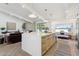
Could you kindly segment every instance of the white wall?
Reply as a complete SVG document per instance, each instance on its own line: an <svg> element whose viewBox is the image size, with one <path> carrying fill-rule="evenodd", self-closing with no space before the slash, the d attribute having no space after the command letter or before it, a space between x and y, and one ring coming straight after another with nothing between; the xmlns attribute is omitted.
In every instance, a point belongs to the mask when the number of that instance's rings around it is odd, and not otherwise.
<svg viewBox="0 0 79 59"><path fill-rule="evenodd" d="M26 22L25 21L20 19L7 14L1 13L0 11L0 25L6 25L7 22L12 22L16 23L16 30L20 29L18 30L22 31L22 24ZM31 25L31 27L32 27L32 26Z"/></svg>

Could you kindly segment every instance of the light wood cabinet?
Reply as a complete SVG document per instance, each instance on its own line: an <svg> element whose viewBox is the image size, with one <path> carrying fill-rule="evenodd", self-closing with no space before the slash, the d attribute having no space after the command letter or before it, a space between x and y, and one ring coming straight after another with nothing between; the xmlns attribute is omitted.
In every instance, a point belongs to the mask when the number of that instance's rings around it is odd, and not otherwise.
<svg viewBox="0 0 79 59"><path fill-rule="evenodd" d="M44 55L53 45L54 47L54 43L55 44L57 40L55 39L55 35L53 34L48 34L50 35L43 36L42 39L42 55Z"/></svg>

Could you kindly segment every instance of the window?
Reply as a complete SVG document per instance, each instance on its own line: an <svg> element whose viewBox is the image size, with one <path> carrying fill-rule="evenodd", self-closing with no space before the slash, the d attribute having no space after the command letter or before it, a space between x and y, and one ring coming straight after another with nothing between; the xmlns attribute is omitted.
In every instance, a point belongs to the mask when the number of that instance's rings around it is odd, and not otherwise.
<svg viewBox="0 0 79 59"><path fill-rule="evenodd" d="M59 32L62 31L67 32L71 31L71 30L73 26L73 24L56 24L55 27L56 31L55 29L55 32Z"/></svg>

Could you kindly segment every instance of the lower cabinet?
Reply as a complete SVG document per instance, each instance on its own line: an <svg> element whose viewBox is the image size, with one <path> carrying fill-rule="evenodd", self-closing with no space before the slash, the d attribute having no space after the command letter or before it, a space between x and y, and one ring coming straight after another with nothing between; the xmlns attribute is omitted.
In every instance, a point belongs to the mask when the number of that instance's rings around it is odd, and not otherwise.
<svg viewBox="0 0 79 59"><path fill-rule="evenodd" d="M52 34L44 36L42 38L42 55L43 55L55 44L57 40L56 40L54 35Z"/></svg>
<svg viewBox="0 0 79 59"><path fill-rule="evenodd" d="M0 38L0 44L3 44L4 42L4 38Z"/></svg>

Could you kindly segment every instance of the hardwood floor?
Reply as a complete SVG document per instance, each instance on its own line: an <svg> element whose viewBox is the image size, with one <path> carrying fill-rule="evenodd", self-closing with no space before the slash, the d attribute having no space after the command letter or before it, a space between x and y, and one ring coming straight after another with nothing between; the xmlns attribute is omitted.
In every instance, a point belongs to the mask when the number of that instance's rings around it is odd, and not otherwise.
<svg viewBox="0 0 79 59"><path fill-rule="evenodd" d="M57 44L55 44L55 46L50 49L45 55L46 56L79 56L79 50L77 48L77 42L73 40L64 40L58 39ZM3 44L5 45L0 45L0 56L30 56L30 55L21 49L21 43L20 42L18 43L7 45Z"/></svg>
<svg viewBox="0 0 79 59"><path fill-rule="evenodd" d="M63 39L58 39L56 46L51 48L45 55L46 56L79 56L79 52L78 54L79 50L77 48L77 42L73 40L64 40L66 39L62 40Z"/></svg>
<svg viewBox="0 0 79 59"><path fill-rule="evenodd" d="M1 45L0 48L0 56L30 56L30 55L21 49L21 43L20 42L18 43L7 45Z"/></svg>

